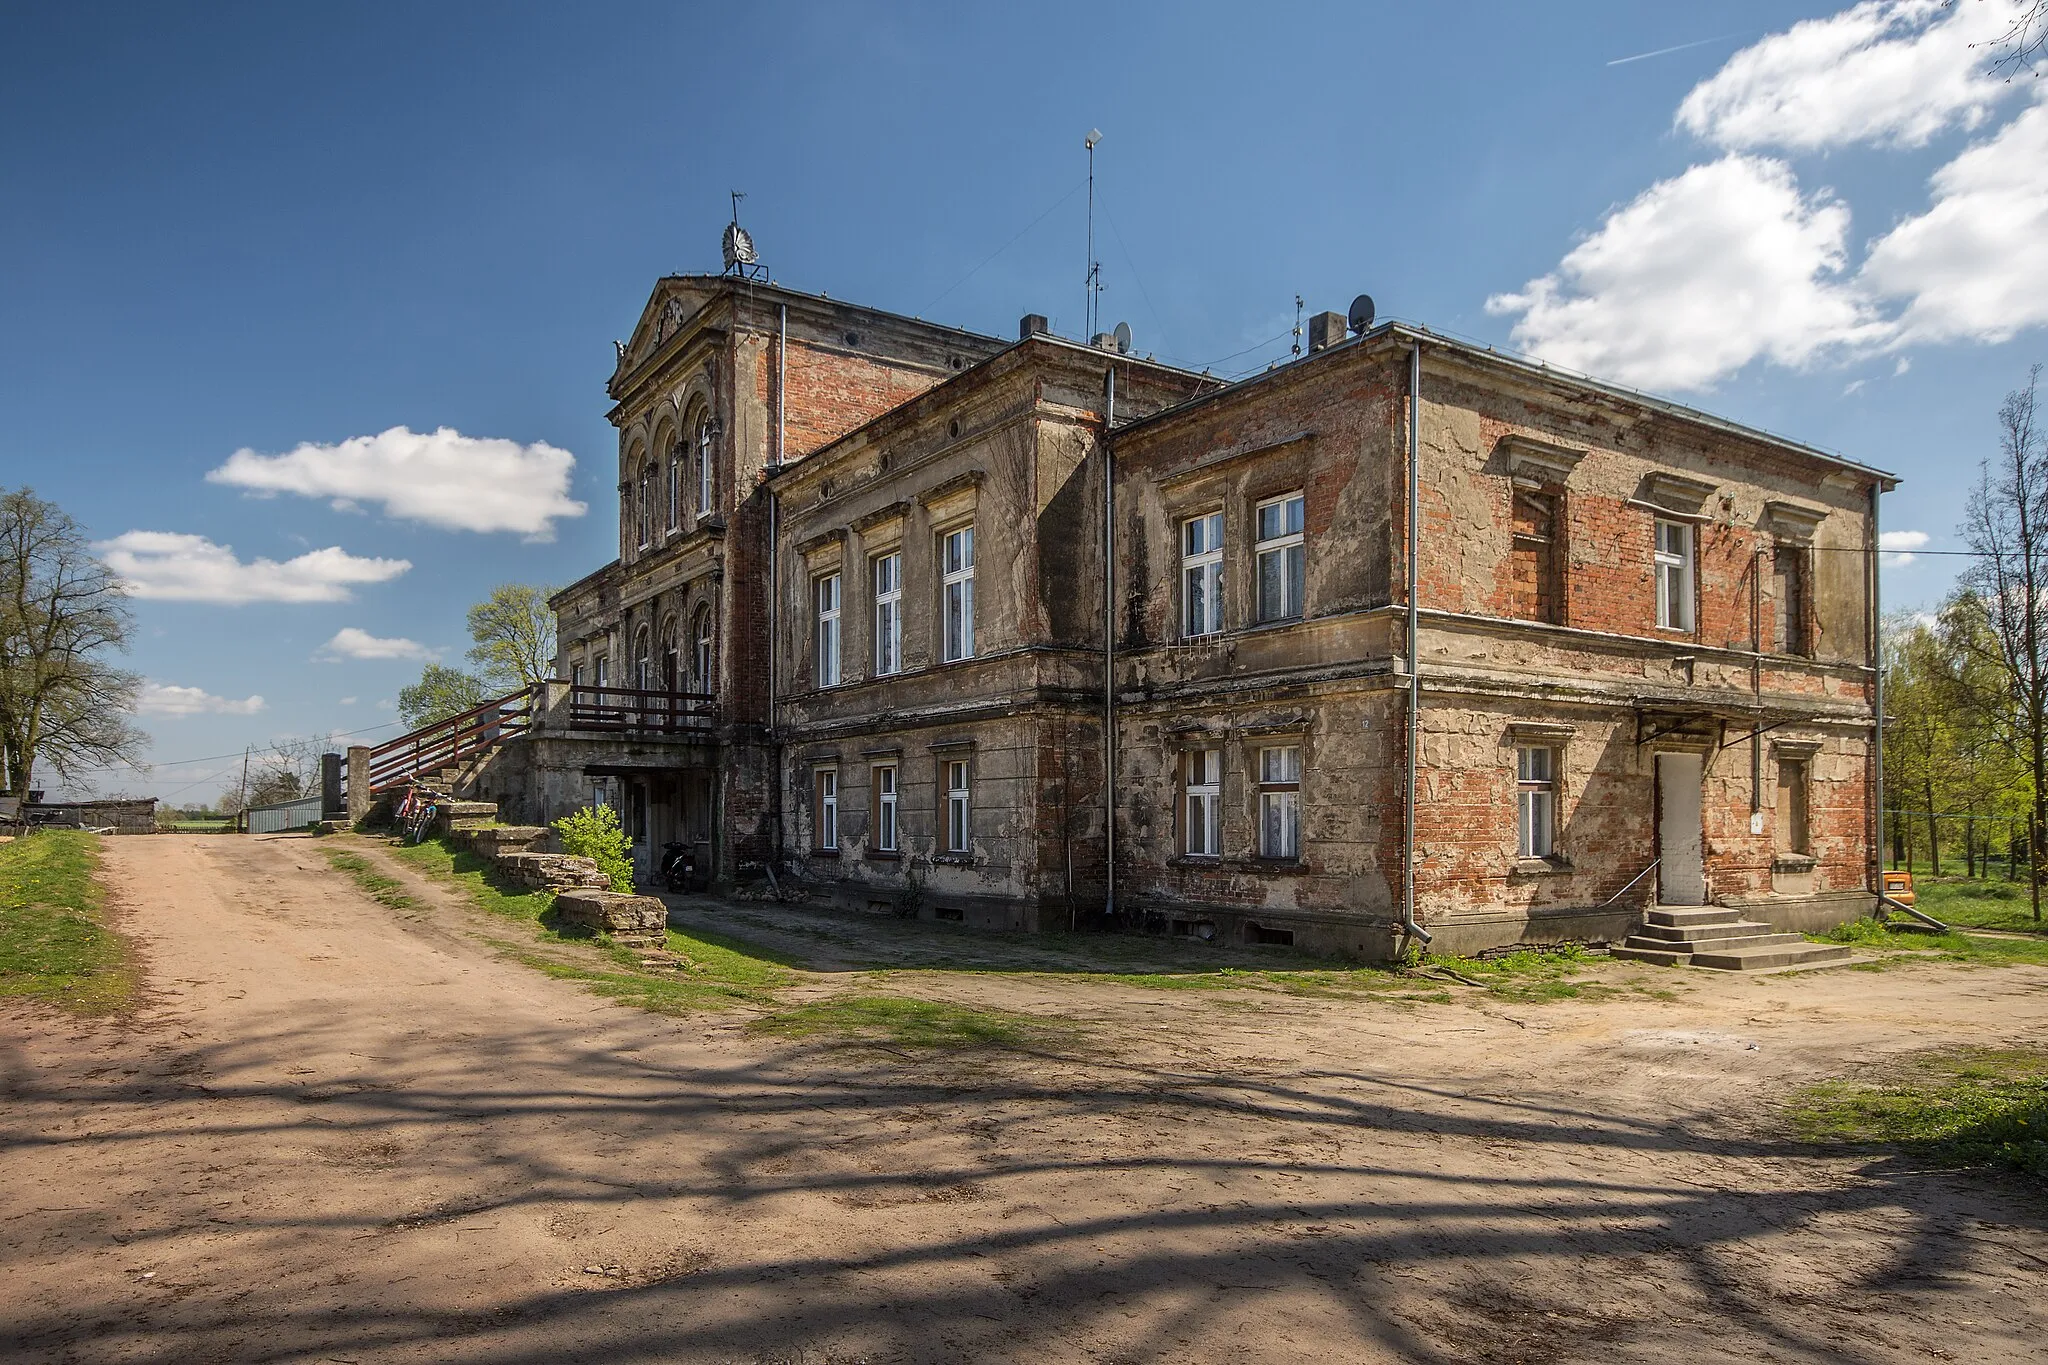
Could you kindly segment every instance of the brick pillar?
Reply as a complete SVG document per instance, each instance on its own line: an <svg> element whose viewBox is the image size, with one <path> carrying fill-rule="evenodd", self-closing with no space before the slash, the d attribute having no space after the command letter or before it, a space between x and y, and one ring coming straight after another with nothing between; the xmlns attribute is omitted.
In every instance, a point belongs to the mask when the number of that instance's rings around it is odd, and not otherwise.
<svg viewBox="0 0 2048 1365"><path fill-rule="evenodd" d="M357 824L367 817L373 803L370 787L369 765L370 749L366 746L351 746L347 752L347 818L351 825Z"/></svg>

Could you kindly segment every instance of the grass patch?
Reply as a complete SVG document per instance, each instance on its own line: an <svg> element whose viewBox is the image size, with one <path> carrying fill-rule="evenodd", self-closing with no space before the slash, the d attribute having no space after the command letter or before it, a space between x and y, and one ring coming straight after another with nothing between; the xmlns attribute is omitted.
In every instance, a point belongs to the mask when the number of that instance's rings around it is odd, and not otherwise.
<svg viewBox="0 0 2048 1365"><path fill-rule="evenodd" d="M2029 1049L1975 1050L1923 1054L1906 1062L1898 1075L1881 1084L1835 1081L1810 1086L1795 1094L1787 1113L1797 1133L1813 1142L1893 1146L1923 1158L1957 1166L2004 1166L2048 1180L2048 1052Z"/></svg>
<svg viewBox="0 0 2048 1365"><path fill-rule="evenodd" d="M1891 928L1866 917L1836 927L1817 940L1883 954L1882 961L1866 965L1873 968L1925 960L1961 962L1987 966L2048 965L2048 937L1997 938L1953 932L1942 933L1916 928L1895 913Z"/></svg>
<svg viewBox="0 0 2048 1365"><path fill-rule="evenodd" d="M759 987L721 977L710 969L657 973L625 969L610 970L553 957L513 945L504 945L513 957L555 979L581 983L594 994L652 1012L675 1015L730 1008L739 1005L773 1006L775 998Z"/></svg>
<svg viewBox="0 0 2048 1365"><path fill-rule="evenodd" d="M330 865L347 875L371 898L390 908L405 910L418 908L417 903L404 889L403 883L376 868L369 860L358 854L336 849L323 850Z"/></svg>
<svg viewBox="0 0 2048 1365"><path fill-rule="evenodd" d="M2048 920L2037 921L2032 918L2030 891L2025 883L1926 878L1917 882L1917 908L1952 925L2048 935Z"/></svg>
<svg viewBox="0 0 2048 1365"><path fill-rule="evenodd" d="M392 857L429 877L458 886L477 907L493 915L537 923L553 905L553 892L522 887L497 878L489 860L442 839L413 845L395 844L387 850Z"/></svg>
<svg viewBox="0 0 2048 1365"><path fill-rule="evenodd" d="M850 994L794 1006L757 1020L750 1027L755 1031L795 1039L832 1036L918 1048L956 1050L1041 1048L1071 1035L1072 1029L1032 1016L898 996Z"/></svg>
<svg viewBox="0 0 2048 1365"><path fill-rule="evenodd" d="M0 845L0 995L49 1001L82 1013L110 1013L127 1005L135 989L135 973L126 943L105 925L103 892L94 877L98 869L98 837L78 831L45 831Z"/></svg>

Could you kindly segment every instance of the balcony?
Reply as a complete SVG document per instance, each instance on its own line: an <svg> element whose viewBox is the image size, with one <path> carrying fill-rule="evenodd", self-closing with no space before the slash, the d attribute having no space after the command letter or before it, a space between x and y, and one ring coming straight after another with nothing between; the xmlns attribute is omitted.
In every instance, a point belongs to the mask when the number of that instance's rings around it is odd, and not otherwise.
<svg viewBox="0 0 2048 1365"><path fill-rule="evenodd" d="M712 729L716 721L716 699L708 694L580 685L569 685L565 720L570 730L637 736L702 736Z"/></svg>

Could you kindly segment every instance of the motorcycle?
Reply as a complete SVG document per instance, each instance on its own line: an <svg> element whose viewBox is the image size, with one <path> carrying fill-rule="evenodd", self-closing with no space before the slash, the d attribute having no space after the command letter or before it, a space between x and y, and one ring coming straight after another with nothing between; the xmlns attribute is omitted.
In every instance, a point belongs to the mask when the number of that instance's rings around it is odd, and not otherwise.
<svg viewBox="0 0 2048 1365"><path fill-rule="evenodd" d="M691 890L695 875L694 849L686 842L671 842L664 845L660 871L660 876L668 890L679 893Z"/></svg>

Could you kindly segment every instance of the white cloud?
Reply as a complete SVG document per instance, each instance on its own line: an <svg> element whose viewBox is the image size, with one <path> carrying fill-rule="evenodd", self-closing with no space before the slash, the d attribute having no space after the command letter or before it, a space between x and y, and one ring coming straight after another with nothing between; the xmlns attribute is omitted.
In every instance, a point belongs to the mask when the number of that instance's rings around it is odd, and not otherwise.
<svg viewBox="0 0 2048 1365"><path fill-rule="evenodd" d="M543 442L526 445L504 439L469 437L447 427L420 434L402 426L332 445L305 443L282 455L268 456L242 448L206 478L266 495L282 493L328 498L337 510L359 510L363 504L380 504L388 515L456 530L519 532L534 540L553 540L555 518L583 516L588 506L567 496L575 456Z"/></svg>
<svg viewBox="0 0 2048 1365"><path fill-rule="evenodd" d="M438 657L438 652L409 639L396 637L376 637L356 627L346 627L339 630L316 654L315 658L330 661L345 659L370 660L430 660Z"/></svg>
<svg viewBox="0 0 2048 1365"><path fill-rule="evenodd" d="M1862 142L1908 147L1920 146L1952 124L1975 129L1987 119L1994 103L2012 88L1988 72L1986 48L2008 30L2019 12L2013 0L1871 0L1833 15L1804 21L1745 48L1689 93L1678 110L1677 124L1701 138L1728 149L1749 150L1771 147L1810 151Z"/></svg>
<svg viewBox="0 0 2048 1365"><path fill-rule="evenodd" d="M354 696L339 698L338 705L345 706L353 706L357 704L358 698Z"/></svg>
<svg viewBox="0 0 2048 1365"><path fill-rule="evenodd" d="M1861 275L1871 291L1908 301L1899 325L1901 342L1968 340L2001 343L2023 328L2048 323L2048 102L2035 103L1994 136L1965 150L1931 177L1932 208L1905 221L1873 244Z"/></svg>
<svg viewBox="0 0 2048 1365"><path fill-rule="evenodd" d="M1922 549L1929 543L1930 537L1928 533L1916 530L1895 530L1880 532L1880 549L1885 552L1881 557L1886 566L1902 566L1913 563L1916 557L1910 551Z"/></svg>
<svg viewBox="0 0 2048 1365"><path fill-rule="evenodd" d="M259 694L238 700L213 695L200 688L146 682L140 692L135 710L142 714L179 717L203 714L238 715L253 715L266 709L266 703Z"/></svg>
<svg viewBox="0 0 2048 1365"><path fill-rule="evenodd" d="M349 600L352 585L386 582L411 568L408 560L358 557L332 546L280 562L263 558L241 562L231 549L198 535L149 531L130 531L95 546L132 596L151 599L200 601L233 604L263 601L304 603Z"/></svg>
<svg viewBox="0 0 2048 1365"><path fill-rule="evenodd" d="M1488 312L1519 315L1512 334L1516 344L1562 366L1648 388L1703 389L1758 357L1797 367L1831 349L1880 340L1886 332L1858 293L1842 281L1849 210L1825 191L1803 195L1789 167L1773 159L1731 155L1654 185L1628 204L1611 211L1596 231L1572 249L1554 271L1530 282L1521 293L1496 295L1487 301Z"/></svg>

